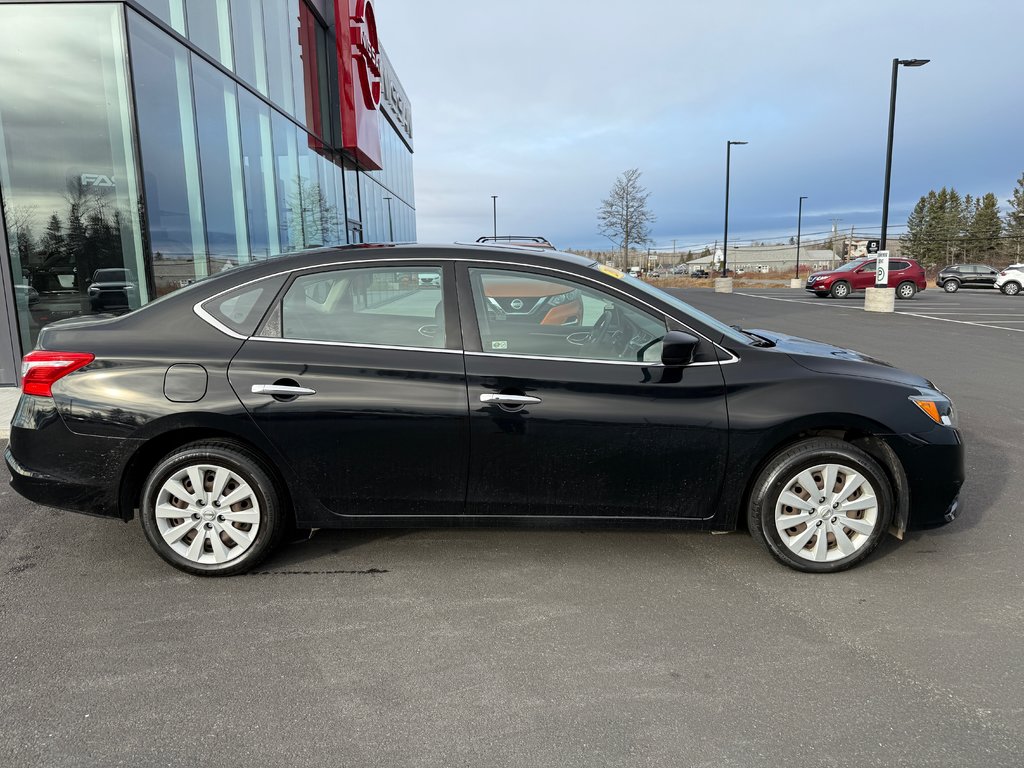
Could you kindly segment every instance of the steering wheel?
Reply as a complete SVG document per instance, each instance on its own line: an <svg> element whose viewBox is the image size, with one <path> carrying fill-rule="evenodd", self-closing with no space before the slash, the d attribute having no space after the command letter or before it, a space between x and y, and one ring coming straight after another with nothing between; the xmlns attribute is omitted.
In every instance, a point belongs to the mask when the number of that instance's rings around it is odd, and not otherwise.
<svg viewBox="0 0 1024 768"><path fill-rule="evenodd" d="M607 307L597 321L590 332L588 347L605 347L616 352L614 348L617 335L621 334L622 320L619 311L613 307Z"/></svg>

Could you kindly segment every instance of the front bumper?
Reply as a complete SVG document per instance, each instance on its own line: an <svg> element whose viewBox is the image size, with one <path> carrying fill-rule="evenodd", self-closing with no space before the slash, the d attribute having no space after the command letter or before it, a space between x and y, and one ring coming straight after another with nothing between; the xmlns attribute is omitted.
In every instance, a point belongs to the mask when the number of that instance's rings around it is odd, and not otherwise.
<svg viewBox="0 0 1024 768"><path fill-rule="evenodd" d="M959 497L965 478L965 449L960 431L946 427L938 427L930 432L918 435L901 435L887 441L898 457L907 479L909 503L908 529L928 528L943 525L955 519L960 511Z"/></svg>

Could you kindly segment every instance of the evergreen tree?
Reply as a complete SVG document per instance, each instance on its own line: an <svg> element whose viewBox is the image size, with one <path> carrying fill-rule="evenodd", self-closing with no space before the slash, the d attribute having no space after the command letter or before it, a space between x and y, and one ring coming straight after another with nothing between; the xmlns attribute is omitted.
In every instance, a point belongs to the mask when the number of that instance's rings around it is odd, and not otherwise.
<svg viewBox="0 0 1024 768"><path fill-rule="evenodd" d="M1017 186L1008 202L1010 207L1008 212L1006 224L1007 246L1009 251L1008 256L1014 263L1020 263L1024 256L1024 172L1017 182Z"/></svg>
<svg viewBox="0 0 1024 768"><path fill-rule="evenodd" d="M907 231L902 239L904 252L908 256L926 264L930 263L929 258L927 235L927 212L928 200L927 196L922 196L907 219Z"/></svg>
<svg viewBox="0 0 1024 768"><path fill-rule="evenodd" d="M992 193L987 193L979 200L975 199L975 210L971 220L968 236L972 251L972 258L981 261L992 261L998 254L1000 248L1002 231L1002 222L1000 218L997 197Z"/></svg>

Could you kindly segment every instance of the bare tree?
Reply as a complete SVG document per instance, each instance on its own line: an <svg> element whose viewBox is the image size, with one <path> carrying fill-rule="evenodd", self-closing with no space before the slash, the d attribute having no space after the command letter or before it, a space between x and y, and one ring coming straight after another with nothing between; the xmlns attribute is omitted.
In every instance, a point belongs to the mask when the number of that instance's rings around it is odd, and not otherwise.
<svg viewBox="0 0 1024 768"><path fill-rule="evenodd" d="M621 249L624 262L624 266L628 267L629 249L631 245L644 246L651 242L650 227L656 218L646 205L650 194L639 182L641 172L634 168L625 171L615 182L608 197L602 201L598 213L599 233L607 237Z"/></svg>

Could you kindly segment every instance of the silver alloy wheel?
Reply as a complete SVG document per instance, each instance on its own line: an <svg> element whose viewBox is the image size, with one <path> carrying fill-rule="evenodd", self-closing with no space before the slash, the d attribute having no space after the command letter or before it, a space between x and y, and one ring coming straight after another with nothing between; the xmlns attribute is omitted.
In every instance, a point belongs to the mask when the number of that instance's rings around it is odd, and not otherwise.
<svg viewBox="0 0 1024 768"><path fill-rule="evenodd" d="M906 282L900 284L898 291L899 297L903 299L909 299L915 294L916 290L912 283Z"/></svg>
<svg viewBox="0 0 1024 768"><path fill-rule="evenodd" d="M959 285L956 280L950 280L944 281L943 287L946 292L950 293L954 293L959 289Z"/></svg>
<svg viewBox="0 0 1024 768"><path fill-rule="evenodd" d="M877 525L879 517L878 500L874 489L867 477L846 465L829 463L811 467L802 471L787 482L776 503L775 514L775 525L782 542L792 553L804 559L816 562L834 562L855 554L868 542Z"/></svg>
<svg viewBox="0 0 1024 768"><path fill-rule="evenodd" d="M1009 295L1017 295L1021 289L1020 285L1014 282L1006 282L1002 288L1004 294Z"/></svg>
<svg viewBox="0 0 1024 768"><path fill-rule="evenodd" d="M158 530L167 545L180 556L199 564L222 564L238 558L250 548L259 530L261 514L258 498L253 488L235 471L213 463L199 463L180 468L164 481L158 492L155 505L155 516Z"/></svg>
<svg viewBox="0 0 1024 768"><path fill-rule="evenodd" d="M841 299L846 297L849 293L849 288L847 284L842 282L835 285L832 290L834 296Z"/></svg>

